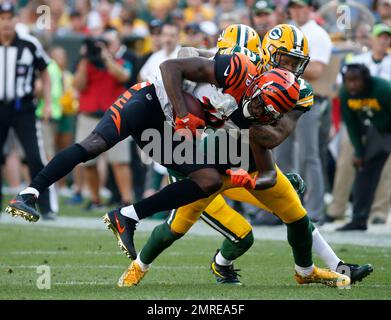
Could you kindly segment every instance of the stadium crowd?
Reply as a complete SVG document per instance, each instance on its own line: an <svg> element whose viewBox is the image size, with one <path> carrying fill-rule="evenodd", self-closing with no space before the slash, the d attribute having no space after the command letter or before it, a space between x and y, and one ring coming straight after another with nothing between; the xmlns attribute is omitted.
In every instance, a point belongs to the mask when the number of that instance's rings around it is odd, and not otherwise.
<svg viewBox="0 0 391 320"><path fill-rule="evenodd" d="M35 79L35 97L38 138L38 144L45 162L60 150L85 137L98 122L102 115L125 89L139 82L148 80L164 60L177 57L180 47L213 49L222 30L232 24L244 24L252 26L262 38L268 30L281 23L290 23L300 27L309 40L311 62L303 76L314 88L315 103L313 109L300 119L294 135L274 150L276 161L284 172L299 172L308 186L302 200L312 220L321 224L352 217L352 221L338 230L365 230L368 223L384 225L389 217L391 198L391 114L390 100L384 99L391 92L382 92L378 98L385 103L378 108L385 110L381 125L374 119L369 99L377 97L368 96L365 108L367 118L347 113L346 94L341 90L350 73L357 72L355 78L362 76L366 84L374 77L391 82L391 0L357 0L344 3L350 8L341 11L338 1L282 0L214 0L210 1L196 0L67 0L13 0L17 34L34 34L51 59L47 69L51 82L50 99L45 92L45 77ZM145 158L131 139L126 139L102 157L76 167L72 174L60 181L50 195L50 204L43 217L53 218L52 212L59 211L55 199L58 195L66 199L67 204L81 206L86 210L105 210L109 207L126 205L154 193L167 183L167 169ZM1 140L2 193L16 194L30 182L27 152L24 145L18 141L19 135L12 126L5 141ZM248 205L235 202L234 206L255 224L276 225L282 223L278 218ZM352 128L361 127L359 141L352 139ZM9 1L2 1L0 16L8 11ZM343 66L353 64L366 65L349 71ZM0 96L0 105L8 103L7 97ZM366 97L367 91L364 86L361 93ZM166 217L164 212L154 217Z"/></svg>

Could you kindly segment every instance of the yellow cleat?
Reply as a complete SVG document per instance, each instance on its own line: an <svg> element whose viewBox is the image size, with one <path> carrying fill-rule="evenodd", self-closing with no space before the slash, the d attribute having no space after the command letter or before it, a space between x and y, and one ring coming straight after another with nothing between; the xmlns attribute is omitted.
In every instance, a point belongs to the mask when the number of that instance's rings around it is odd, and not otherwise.
<svg viewBox="0 0 391 320"><path fill-rule="evenodd" d="M120 287L130 287L135 286L140 282L147 272L149 270L143 271L139 265L136 261L133 261L126 271L122 274L118 281L117 285Z"/></svg>
<svg viewBox="0 0 391 320"><path fill-rule="evenodd" d="M348 276L332 271L328 269L319 268L314 265L314 269L311 275L304 277L300 275L296 272L294 277L296 281L300 284L320 283L332 287L346 287L350 285L350 279Z"/></svg>

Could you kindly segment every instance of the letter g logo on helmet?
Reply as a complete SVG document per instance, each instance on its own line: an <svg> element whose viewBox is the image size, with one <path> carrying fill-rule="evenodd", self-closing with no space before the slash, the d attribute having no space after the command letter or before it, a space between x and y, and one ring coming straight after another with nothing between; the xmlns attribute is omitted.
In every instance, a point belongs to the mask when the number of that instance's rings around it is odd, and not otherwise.
<svg viewBox="0 0 391 320"><path fill-rule="evenodd" d="M278 40L279 39L282 37L282 31L279 27L275 27L277 28L272 29L269 34L269 37L274 40Z"/></svg>

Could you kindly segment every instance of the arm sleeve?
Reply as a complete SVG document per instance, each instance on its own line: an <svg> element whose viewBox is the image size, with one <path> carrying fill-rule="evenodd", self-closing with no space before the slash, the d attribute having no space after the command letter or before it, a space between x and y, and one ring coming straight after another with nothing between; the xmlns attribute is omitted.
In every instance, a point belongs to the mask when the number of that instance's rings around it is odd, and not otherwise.
<svg viewBox="0 0 391 320"><path fill-rule="evenodd" d="M347 128L349 136L354 148L356 157L363 157L364 153L364 149L363 144L361 138L360 120L357 113L349 108L347 102L347 97L346 93L342 87L339 95L341 104L342 116Z"/></svg>
<svg viewBox="0 0 391 320"><path fill-rule="evenodd" d="M236 72L231 68L231 60L234 56L232 54L228 55L216 54L214 58L215 62L215 76L220 88L227 89L228 85L227 84L227 79L231 76L232 72Z"/></svg>

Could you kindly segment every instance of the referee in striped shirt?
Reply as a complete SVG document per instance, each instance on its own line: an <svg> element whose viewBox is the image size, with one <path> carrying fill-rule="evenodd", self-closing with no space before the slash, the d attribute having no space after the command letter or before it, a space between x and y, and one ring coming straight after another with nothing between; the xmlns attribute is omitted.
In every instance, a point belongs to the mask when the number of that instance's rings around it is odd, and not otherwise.
<svg viewBox="0 0 391 320"><path fill-rule="evenodd" d="M1 2L0 7L0 152L0 164L4 163L3 147L11 126L16 133L24 150L31 177L33 178L44 166L45 159L41 134L39 123L36 119L35 114L36 100L34 96L34 85L36 76L40 76L43 82L45 107L44 112L46 120L50 118L51 90L49 74L46 69L49 62L49 58L36 38L30 35L18 33L15 29L15 8L10 2ZM50 193L47 189L42 198L40 197L39 204L42 215L49 219L53 218L52 212L57 211L56 197L53 188Z"/></svg>

